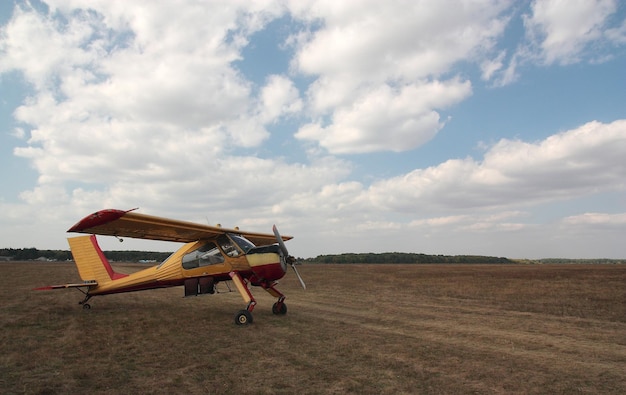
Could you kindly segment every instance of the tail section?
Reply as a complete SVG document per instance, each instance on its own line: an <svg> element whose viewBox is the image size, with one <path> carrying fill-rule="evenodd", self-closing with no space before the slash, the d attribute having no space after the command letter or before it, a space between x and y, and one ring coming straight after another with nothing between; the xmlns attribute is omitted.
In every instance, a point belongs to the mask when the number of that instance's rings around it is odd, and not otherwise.
<svg viewBox="0 0 626 395"><path fill-rule="evenodd" d="M127 276L126 274L116 273L111 266L99 246L95 235L90 235L71 238L67 238L80 276L83 281L96 281L99 285Z"/></svg>

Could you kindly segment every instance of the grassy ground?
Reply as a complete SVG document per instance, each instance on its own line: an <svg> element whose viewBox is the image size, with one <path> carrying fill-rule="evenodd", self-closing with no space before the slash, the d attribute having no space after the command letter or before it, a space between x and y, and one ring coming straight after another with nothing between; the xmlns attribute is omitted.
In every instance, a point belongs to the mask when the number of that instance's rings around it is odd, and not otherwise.
<svg viewBox="0 0 626 395"><path fill-rule="evenodd" d="M77 303L83 296L75 290L31 291L36 286L78 281L76 269L69 263L0 263L0 393L162 393L211 394L234 393L390 394L411 393L543 394L547 393L626 394L626 265L499 265L304 265L299 268L309 287L303 292L291 272L278 287L287 294L288 315L275 317L271 312L272 298L259 289L253 289L259 303L254 312L255 323L247 327L234 326L233 314L244 306L239 294L231 293L182 299L182 287L93 298L91 311L83 311ZM137 266L120 265L118 271L132 272Z"/></svg>

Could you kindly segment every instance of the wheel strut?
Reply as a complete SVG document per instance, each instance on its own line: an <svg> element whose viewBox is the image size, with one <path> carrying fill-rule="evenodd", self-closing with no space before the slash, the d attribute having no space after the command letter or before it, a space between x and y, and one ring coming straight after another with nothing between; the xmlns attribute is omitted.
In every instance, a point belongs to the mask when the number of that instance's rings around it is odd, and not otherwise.
<svg viewBox="0 0 626 395"><path fill-rule="evenodd" d="M81 301L78 302L79 305L82 305L83 309L83 310L87 310L91 309L91 305L87 303L91 298L93 296L81 290L85 295L85 298Z"/></svg>

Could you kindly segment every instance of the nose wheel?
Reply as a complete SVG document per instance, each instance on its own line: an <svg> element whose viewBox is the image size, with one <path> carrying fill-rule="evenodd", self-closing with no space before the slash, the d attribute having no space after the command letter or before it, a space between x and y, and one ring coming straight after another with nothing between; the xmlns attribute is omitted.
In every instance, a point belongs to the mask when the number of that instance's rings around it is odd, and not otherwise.
<svg viewBox="0 0 626 395"><path fill-rule="evenodd" d="M277 302L273 304L272 309L273 314L278 315L285 315L287 312L287 307L285 303L281 301L282 302Z"/></svg>

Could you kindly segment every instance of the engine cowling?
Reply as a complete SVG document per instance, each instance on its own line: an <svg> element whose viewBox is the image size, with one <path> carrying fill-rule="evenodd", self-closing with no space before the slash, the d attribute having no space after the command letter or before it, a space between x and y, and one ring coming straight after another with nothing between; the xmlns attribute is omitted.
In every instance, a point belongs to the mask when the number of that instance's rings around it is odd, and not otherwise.
<svg viewBox="0 0 626 395"><path fill-rule="evenodd" d="M286 258L283 254L279 245L268 245L267 246L253 247L246 255L252 271L254 275L251 279L252 285L258 285L265 282L272 282L282 278L287 272L287 266Z"/></svg>

